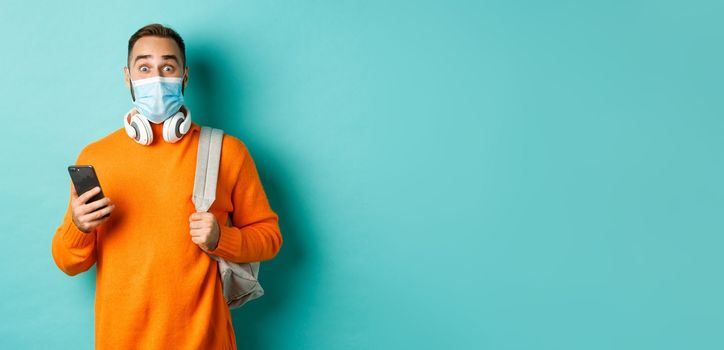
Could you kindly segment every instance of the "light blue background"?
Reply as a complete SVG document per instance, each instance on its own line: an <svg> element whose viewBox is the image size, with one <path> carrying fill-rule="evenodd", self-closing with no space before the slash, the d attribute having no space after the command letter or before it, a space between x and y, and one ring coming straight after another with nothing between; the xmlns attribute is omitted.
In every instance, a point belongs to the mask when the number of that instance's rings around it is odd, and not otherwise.
<svg viewBox="0 0 724 350"><path fill-rule="evenodd" d="M190 68L189 105L199 123L219 127L248 143L273 207L278 213L285 242L277 259L262 264L262 281L268 294L233 313L239 349L724 349L724 284L722 280L724 217L723 115L724 5L721 1L305 1L36 2L0 0L0 117L2 121L2 186L0 276L0 347L10 349L92 349L95 269L72 278L62 273L51 259L50 242L67 205L69 180L66 170L83 146L122 126L121 117L131 106L122 78L128 37L141 26L156 21L175 27L186 41Z"/></svg>

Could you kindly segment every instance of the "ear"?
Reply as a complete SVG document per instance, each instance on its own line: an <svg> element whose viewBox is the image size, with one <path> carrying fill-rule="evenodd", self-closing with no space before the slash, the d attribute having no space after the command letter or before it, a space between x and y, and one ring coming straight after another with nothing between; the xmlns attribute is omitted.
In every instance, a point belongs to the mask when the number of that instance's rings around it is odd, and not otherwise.
<svg viewBox="0 0 724 350"><path fill-rule="evenodd" d="M124 81L127 88L130 88L130 77L128 69L128 67L123 66Z"/></svg>
<svg viewBox="0 0 724 350"><path fill-rule="evenodd" d="M189 68L187 65L185 68L183 83L184 90L185 89L188 83L188 80Z"/></svg>

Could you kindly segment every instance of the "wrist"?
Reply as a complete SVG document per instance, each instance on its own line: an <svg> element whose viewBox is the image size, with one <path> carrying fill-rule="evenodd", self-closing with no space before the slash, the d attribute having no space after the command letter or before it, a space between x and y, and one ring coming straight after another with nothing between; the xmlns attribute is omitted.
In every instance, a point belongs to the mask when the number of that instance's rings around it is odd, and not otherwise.
<svg viewBox="0 0 724 350"><path fill-rule="evenodd" d="M91 230L87 230L89 231L84 230L73 221L73 225L76 229L78 231L82 233L87 234L91 233Z"/></svg>

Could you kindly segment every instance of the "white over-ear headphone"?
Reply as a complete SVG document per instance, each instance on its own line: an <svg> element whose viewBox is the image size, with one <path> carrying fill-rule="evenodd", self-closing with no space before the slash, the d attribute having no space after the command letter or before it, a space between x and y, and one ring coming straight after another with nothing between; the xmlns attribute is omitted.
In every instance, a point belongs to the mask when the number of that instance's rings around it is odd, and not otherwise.
<svg viewBox="0 0 724 350"><path fill-rule="evenodd" d="M153 142L153 132L150 123L147 118L143 115L134 107L124 117L124 125L126 133L139 144L148 145ZM191 112L183 105L180 110L174 115L163 122L163 128L162 135L164 140L169 143L174 143L178 141L190 130L191 124Z"/></svg>

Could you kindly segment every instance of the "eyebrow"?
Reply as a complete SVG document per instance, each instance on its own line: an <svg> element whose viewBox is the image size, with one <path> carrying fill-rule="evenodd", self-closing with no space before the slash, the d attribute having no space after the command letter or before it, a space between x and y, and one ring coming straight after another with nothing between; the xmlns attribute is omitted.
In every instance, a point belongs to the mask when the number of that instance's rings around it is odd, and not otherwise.
<svg viewBox="0 0 724 350"><path fill-rule="evenodd" d="M162 59L165 60L171 59L175 61L178 65L179 61L176 55L161 55ZM138 60L143 59L150 58L153 56L149 54L146 55L140 55L136 56L134 60L134 65Z"/></svg>

